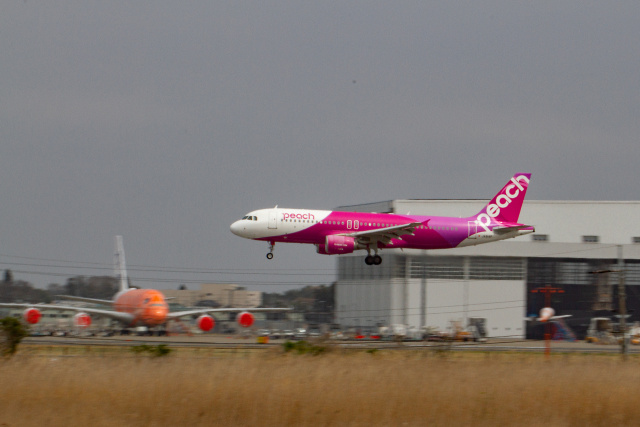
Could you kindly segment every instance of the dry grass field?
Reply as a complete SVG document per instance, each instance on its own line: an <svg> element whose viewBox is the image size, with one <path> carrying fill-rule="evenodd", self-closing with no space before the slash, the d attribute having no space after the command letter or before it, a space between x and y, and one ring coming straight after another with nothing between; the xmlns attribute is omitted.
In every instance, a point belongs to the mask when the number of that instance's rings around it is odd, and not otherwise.
<svg viewBox="0 0 640 427"><path fill-rule="evenodd" d="M543 355L499 354L455 354L439 355L429 352L328 353L319 356L284 354L279 350L247 354L203 357L177 351L166 357L154 358L143 356L69 357L22 354L8 360L0 360L0 426L283 426L485 426L506 425L529 426L615 426L640 424L640 360L634 357L623 363L617 356L557 355L546 361Z"/></svg>

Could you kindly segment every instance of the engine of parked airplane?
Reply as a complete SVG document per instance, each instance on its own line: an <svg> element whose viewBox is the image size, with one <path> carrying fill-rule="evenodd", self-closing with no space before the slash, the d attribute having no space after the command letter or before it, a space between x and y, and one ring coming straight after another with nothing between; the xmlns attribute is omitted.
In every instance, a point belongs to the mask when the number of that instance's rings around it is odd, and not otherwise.
<svg viewBox="0 0 640 427"><path fill-rule="evenodd" d="M245 311L238 314L236 318L237 323L241 326L246 328L252 326L254 322L255 318L253 314L250 313Z"/></svg>
<svg viewBox="0 0 640 427"><path fill-rule="evenodd" d="M215 321L212 316L206 314L202 314L204 315L199 316L196 321L196 324L200 330L207 332L211 330L212 330L215 325Z"/></svg>
<svg viewBox="0 0 640 427"><path fill-rule="evenodd" d="M355 240L353 237L337 235L328 235L325 239L325 243L317 245L317 253L322 254L330 255L337 254L345 254L352 253L356 249L356 245Z"/></svg>
<svg viewBox="0 0 640 427"><path fill-rule="evenodd" d="M34 308L27 308L23 313L23 318L26 322L30 324L34 324L38 323L42 315L40 311L38 309Z"/></svg>
<svg viewBox="0 0 640 427"><path fill-rule="evenodd" d="M91 324L91 317L86 313L80 312L75 315L74 316L73 321L75 326L81 328L86 328L90 326Z"/></svg>

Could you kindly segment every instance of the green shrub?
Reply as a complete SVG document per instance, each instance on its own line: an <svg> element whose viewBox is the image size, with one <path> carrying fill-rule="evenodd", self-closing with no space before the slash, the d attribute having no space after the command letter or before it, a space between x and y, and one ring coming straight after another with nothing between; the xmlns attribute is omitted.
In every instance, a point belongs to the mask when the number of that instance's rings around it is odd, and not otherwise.
<svg viewBox="0 0 640 427"><path fill-rule="evenodd" d="M137 354L148 354L155 357L159 357L168 355L172 350L165 344L160 344L156 346L147 345L146 343L141 345L131 347L131 351Z"/></svg>
<svg viewBox="0 0 640 427"><path fill-rule="evenodd" d="M2 356L8 357L13 355L17 350L18 345L22 339L28 335L28 328L24 326L20 320L14 317L7 317L0 319L0 349Z"/></svg>
<svg viewBox="0 0 640 427"><path fill-rule="evenodd" d="M312 344L306 341L302 340L303 341L290 342L292 341L287 341L283 344L283 348L285 352L290 352L294 351L298 354L305 354L318 355L324 353L328 350L327 346L322 345Z"/></svg>

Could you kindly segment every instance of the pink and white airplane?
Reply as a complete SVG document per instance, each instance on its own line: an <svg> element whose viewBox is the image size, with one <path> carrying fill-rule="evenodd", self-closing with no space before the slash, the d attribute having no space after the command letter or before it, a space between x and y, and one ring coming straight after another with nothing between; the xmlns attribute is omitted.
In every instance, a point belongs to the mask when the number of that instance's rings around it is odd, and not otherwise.
<svg viewBox="0 0 640 427"><path fill-rule="evenodd" d="M535 232L534 226L517 223L530 179L531 173L516 173L481 211L470 217L465 218L334 211L301 209L275 208L252 211L231 225L231 232L245 238L269 242L268 259L272 259L275 242L314 244L319 254L332 255L347 254L359 250L366 250L368 254L365 258L366 265L379 265L383 261L377 251L387 248L431 249L443 249L470 246L512 238Z"/></svg>

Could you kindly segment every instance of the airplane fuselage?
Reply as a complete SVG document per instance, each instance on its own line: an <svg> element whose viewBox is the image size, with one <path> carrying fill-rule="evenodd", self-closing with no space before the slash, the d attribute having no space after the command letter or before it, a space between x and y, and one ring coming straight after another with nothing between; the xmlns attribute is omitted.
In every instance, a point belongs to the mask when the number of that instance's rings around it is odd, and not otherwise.
<svg viewBox="0 0 640 427"><path fill-rule="evenodd" d="M273 257L272 250L276 242L315 244L318 253L329 255L351 253L356 250L366 249L369 254L365 260L367 264L379 264L382 260L377 254L378 250L387 248L434 249L444 249L476 245L515 237L534 232L534 227L517 223L531 175L518 173L513 176L484 208L474 216L464 218L336 211L303 209L275 208L252 211L231 225L231 231L235 234L248 239L268 241L270 245L269 260Z"/></svg>
<svg viewBox="0 0 640 427"><path fill-rule="evenodd" d="M116 311L130 314L134 317L130 326L143 326L152 327L162 325L166 323L169 310L168 304L166 302L162 293L156 290L150 289L138 289L130 288L116 294L114 298L113 306Z"/></svg>
<svg viewBox="0 0 640 427"><path fill-rule="evenodd" d="M388 243L378 246L384 248L442 249L468 246L502 240L533 232L533 227L523 228L500 234L491 228L487 231L480 227L474 218L465 218L405 215L297 209L273 208L258 210L248 213L243 220L236 221L230 228L233 233L242 237L255 240L322 245L326 243L326 236L339 235L347 236L354 233L378 230L413 223L417 223L412 234L407 234L391 239Z"/></svg>

